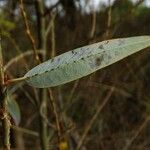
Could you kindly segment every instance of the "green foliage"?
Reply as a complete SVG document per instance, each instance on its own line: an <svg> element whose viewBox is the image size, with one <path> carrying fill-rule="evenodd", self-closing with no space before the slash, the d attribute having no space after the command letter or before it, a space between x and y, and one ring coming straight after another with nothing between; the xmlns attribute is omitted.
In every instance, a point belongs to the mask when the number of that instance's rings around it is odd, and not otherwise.
<svg viewBox="0 0 150 150"><path fill-rule="evenodd" d="M139 8L135 10L135 15L141 18L146 15L146 16L150 14L150 8L141 6L139 7L137 7Z"/></svg>
<svg viewBox="0 0 150 150"><path fill-rule="evenodd" d="M13 119L16 125L17 124L18 125L20 123L21 119L21 114L20 109L18 103L14 100L13 96L7 96L7 98L8 106L7 104L8 109L7 107L8 111Z"/></svg>
<svg viewBox="0 0 150 150"><path fill-rule="evenodd" d="M9 37L10 35L9 31L13 30L15 27L15 23L12 22L8 20L5 19L7 18L4 18L1 14L0 17L0 34L6 37Z"/></svg>
<svg viewBox="0 0 150 150"><path fill-rule="evenodd" d="M5 18L0 15L0 28L3 29L7 30L11 30L15 28L15 24L12 22L5 19L7 18Z"/></svg>
<svg viewBox="0 0 150 150"><path fill-rule="evenodd" d="M149 46L150 46L150 36L140 36L136 37L124 38L119 39L109 40L79 48L76 49L63 54L58 56L43 63L37 66L28 72L25 76L26 78L27 76L27 81L30 85L41 88L47 87L51 87L63 84L77 79L90 74L98 70L114 63L124 58Z"/></svg>
<svg viewBox="0 0 150 150"><path fill-rule="evenodd" d="M125 16L127 14L128 10L132 9L133 5L133 4L130 0L126 0L126 1L121 2L123 1L115 1L113 8L112 14L113 18L113 20L111 21L116 22L120 20L120 16Z"/></svg>

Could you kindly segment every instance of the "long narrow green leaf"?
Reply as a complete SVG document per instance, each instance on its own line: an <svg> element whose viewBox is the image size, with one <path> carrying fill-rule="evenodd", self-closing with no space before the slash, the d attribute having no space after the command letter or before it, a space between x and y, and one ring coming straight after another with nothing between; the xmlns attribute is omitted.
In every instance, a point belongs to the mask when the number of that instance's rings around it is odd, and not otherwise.
<svg viewBox="0 0 150 150"><path fill-rule="evenodd" d="M18 104L15 100L12 95L8 95L7 98L8 105L7 103L7 109L14 121L17 126L20 122L21 120L21 115L20 108Z"/></svg>
<svg viewBox="0 0 150 150"><path fill-rule="evenodd" d="M98 70L114 63L124 58L149 46L150 46L150 36L139 36L137 37L123 38L104 41L76 49L65 53L47 61L37 66L28 72L25 76L28 83L33 86L41 88L47 87L51 87L63 84L77 79L92 73Z"/></svg>

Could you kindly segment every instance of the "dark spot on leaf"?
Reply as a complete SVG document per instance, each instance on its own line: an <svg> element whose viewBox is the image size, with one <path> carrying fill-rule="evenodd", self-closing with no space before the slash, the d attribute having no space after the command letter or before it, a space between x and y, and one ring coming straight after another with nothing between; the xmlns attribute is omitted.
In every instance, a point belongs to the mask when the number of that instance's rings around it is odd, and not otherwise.
<svg viewBox="0 0 150 150"><path fill-rule="evenodd" d="M84 60L83 56L81 59Z"/></svg>
<svg viewBox="0 0 150 150"><path fill-rule="evenodd" d="M110 41L106 41L105 44L108 44L109 42Z"/></svg>
<svg viewBox="0 0 150 150"><path fill-rule="evenodd" d="M95 65L98 66L101 64L101 59L100 58L96 58Z"/></svg>
<svg viewBox="0 0 150 150"><path fill-rule="evenodd" d="M97 66L101 65L101 63L103 59L103 55L101 55L101 56L96 58L95 61L95 65Z"/></svg>
<svg viewBox="0 0 150 150"><path fill-rule="evenodd" d="M45 73L49 72L50 71L46 70Z"/></svg>
<svg viewBox="0 0 150 150"><path fill-rule="evenodd" d="M99 45L98 49L99 48L100 49L104 49L103 45Z"/></svg>
<svg viewBox="0 0 150 150"><path fill-rule="evenodd" d="M54 58L52 58L51 61L52 63L54 60Z"/></svg>
<svg viewBox="0 0 150 150"><path fill-rule="evenodd" d="M77 52L73 50L71 51L73 55L74 53L76 56Z"/></svg>

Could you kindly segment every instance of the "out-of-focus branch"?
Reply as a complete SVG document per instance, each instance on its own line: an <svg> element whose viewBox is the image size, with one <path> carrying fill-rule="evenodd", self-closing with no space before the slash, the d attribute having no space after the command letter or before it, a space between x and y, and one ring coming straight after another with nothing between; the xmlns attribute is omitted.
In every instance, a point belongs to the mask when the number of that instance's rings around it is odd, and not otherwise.
<svg viewBox="0 0 150 150"><path fill-rule="evenodd" d="M11 128L20 132L25 133L23 134L28 134L34 136L39 137L39 134L36 132L28 129L22 128L17 126L11 125Z"/></svg>
<svg viewBox="0 0 150 150"><path fill-rule="evenodd" d="M146 126L150 120L150 116L147 116L144 121L141 125L137 130L133 136L124 148L123 150L129 150L131 147L132 143L136 140L139 135L143 130Z"/></svg>
<svg viewBox="0 0 150 150"><path fill-rule="evenodd" d="M46 8L45 12L44 12L43 16L45 16L51 13L53 9L57 7L60 3L60 1L58 1L58 2L49 8Z"/></svg>
<svg viewBox="0 0 150 150"><path fill-rule="evenodd" d="M135 7L137 8L140 4L144 2L146 0L139 0L139 2L138 0L134 6Z"/></svg>
<svg viewBox="0 0 150 150"><path fill-rule="evenodd" d="M1 46L1 42L0 44L0 121L2 122L3 136L3 149L6 150L10 150L10 128L11 124L10 122L10 118L8 114L7 107L7 88L4 84L4 75L3 62L3 58Z"/></svg>
<svg viewBox="0 0 150 150"><path fill-rule="evenodd" d="M15 63L20 61L20 60L25 58L26 57L34 55L33 51L29 50L30 51L27 51L13 58L9 61L7 63L4 67L4 71L6 71ZM37 55L41 54L39 55L45 55L44 51L40 50L36 52L39 54Z"/></svg>
<svg viewBox="0 0 150 150"><path fill-rule="evenodd" d="M32 45L32 48L34 52L35 58L38 63L40 63L40 61L39 57L37 53L36 44L35 46L35 41L31 32L30 29L28 22L26 13L24 8L23 1L24 0L19 0L20 2L20 6L19 4L21 12L24 20L26 31L28 37Z"/></svg>
<svg viewBox="0 0 150 150"><path fill-rule="evenodd" d="M83 134L77 146L76 150L80 150L84 142L86 137L87 137L87 135L92 127L93 125L93 124L102 110L109 100L114 90L114 88L112 87L105 99L103 101L101 105L99 106L94 115L90 121L88 125L85 129Z"/></svg>
<svg viewBox="0 0 150 150"><path fill-rule="evenodd" d="M94 37L96 28L96 13L93 9L92 18L92 26L90 34L90 39L91 41Z"/></svg>
<svg viewBox="0 0 150 150"><path fill-rule="evenodd" d="M51 13L51 19L48 25L47 26L45 33L46 40L48 36L51 31L51 46L52 44L51 49L51 55L49 55L48 48L47 50L46 54L47 52L47 60L50 56L51 57L51 58L55 56L56 53L55 48L55 42L56 44L55 39L55 20L56 14L55 13Z"/></svg>
<svg viewBox="0 0 150 150"><path fill-rule="evenodd" d="M107 28L105 38L107 39L109 37L110 31L111 22L112 16L111 14L112 12L111 0L109 0L109 4L108 15L107 24Z"/></svg>
<svg viewBox="0 0 150 150"><path fill-rule="evenodd" d="M52 21L51 34L51 40L52 48L50 49L52 49L51 53L51 57L55 57L56 53L55 44L56 46L55 37L55 22L54 18L55 20L55 15L52 14L51 17L52 15Z"/></svg>
<svg viewBox="0 0 150 150"><path fill-rule="evenodd" d="M59 116L57 110L57 108L55 100L52 94L52 90L49 89L48 91L50 99L50 101L53 111L55 118L56 125L57 129L57 135L59 144L61 140L61 129L60 125Z"/></svg>

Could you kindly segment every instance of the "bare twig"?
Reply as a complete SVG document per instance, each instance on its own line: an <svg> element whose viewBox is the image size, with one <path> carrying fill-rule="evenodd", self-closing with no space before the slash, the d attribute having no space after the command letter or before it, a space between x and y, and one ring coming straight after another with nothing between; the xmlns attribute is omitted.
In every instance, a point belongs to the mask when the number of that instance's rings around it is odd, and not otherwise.
<svg viewBox="0 0 150 150"><path fill-rule="evenodd" d="M74 84L72 89L71 90L68 101L70 104L71 99L72 101L73 95L79 83L79 80L76 80Z"/></svg>
<svg viewBox="0 0 150 150"><path fill-rule="evenodd" d="M55 25L54 18L55 20L55 15L51 14L52 18L52 22L51 33L51 42L52 46L51 57L55 57L56 53L55 48L55 42L56 44L55 39Z"/></svg>
<svg viewBox="0 0 150 150"><path fill-rule="evenodd" d="M96 27L96 13L93 9L92 18L92 26L90 34L90 40L94 38Z"/></svg>
<svg viewBox="0 0 150 150"><path fill-rule="evenodd" d="M40 114L41 116L44 120L47 125L55 130L57 130L55 126L56 125L54 125L51 123L49 121L46 115L43 111L43 106L41 104L40 109ZM44 106L44 103L43 104Z"/></svg>
<svg viewBox="0 0 150 150"><path fill-rule="evenodd" d="M48 89L49 94L50 98L50 100L52 107L55 118L57 130L58 140L59 143L61 140L61 130L60 126L59 117L57 110L56 103L52 94L52 90L50 90Z"/></svg>
<svg viewBox="0 0 150 150"><path fill-rule="evenodd" d="M28 51L27 51L11 59L4 67L4 71L8 70L9 68L10 67L15 63L19 61L25 57L29 56L34 55L34 52L30 50ZM38 55L39 54L45 55L45 52L41 50L37 51Z"/></svg>
<svg viewBox="0 0 150 150"><path fill-rule="evenodd" d="M138 0L134 6L134 8L137 8L140 4L144 2L146 0L139 0L139 2Z"/></svg>
<svg viewBox="0 0 150 150"><path fill-rule="evenodd" d="M55 42L56 44L55 39L55 23L54 23L56 15L55 13L51 13L51 19L49 23L45 32L45 34L46 40L50 31L51 31L51 42L52 46L51 47L51 54L52 55L48 55L49 53L47 48L47 50L46 54L47 52L47 58L49 58L51 56L52 58L56 55L55 48Z"/></svg>
<svg viewBox="0 0 150 150"><path fill-rule="evenodd" d="M73 96L77 87L79 83L79 79L75 81L69 95L69 97L67 101L67 105L66 103L65 108L63 108L63 112L66 113L69 108L72 104L73 100Z"/></svg>
<svg viewBox="0 0 150 150"><path fill-rule="evenodd" d="M88 125L85 129L83 134L77 146L76 150L80 150L84 142L86 137L87 137L88 132L89 132L93 125L93 124L102 110L109 100L114 90L114 88L112 87L105 99L103 101L101 105L102 106L99 106L97 110L96 111L96 112L88 124Z"/></svg>
<svg viewBox="0 0 150 150"><path fill-rule="evenodd" d="M147 124L150 120L150 116L146 117L144 121L141 125L137 130L133 136L124 148L123 150L129 150L132 144L137 138L139 135L143 130Z"/></svg>
<svg viewBox="0 0 150 150"><path fill-rule="evenodd" d="M31 135L38 137L39 137L39 134L37 132L24 128L19 127L12 125L11 124L11 128L20 132Z"/></svg>
<svg viewBox="0 0 150 150"><path fill-rule="evenodd" d="M3 133L3 148L6 150L10 150L10 127L11 123L10 122L10 118L8 114L7 107L7 88L4 84L4 75L3 62L3 58L1 46L1 42L0 45L0 98L1 96L0 103L0 119L2 123Z"/></svg>
<svg viewBox="0 0 150 150"><path fill-rule="evenodd" d="M107 39L108 38L110 33L111 19L112 8L111 4L111 0L109 0L109 4L108 13L107 25L107 29L105 35L105 39Z"/></svg>
<svg viewBox="0 0 150 150"><path fill-rule="evenodd" d="M28 22L26 13L24 8L23 1L24 0L20 0L20 9L24 20L26 31L28 37L31 42L35 57L36 60L39 64L40 62L40 61L39 57L37 53L36 44L35 46L35 41L32 34L30 30L29 23Z"/></svg>
<svg viewBox="0 0 150 150"><path fill-rule="evenodd" d="M43 15L45 16L50 13L51 13L53 9L57 7L60 3L60 1L57 1L59 2L55 2L57 3L55 4L49 8L47 8Z"/></svg>
<svg viewBox="0 0 150 150"><path fill-rule="evenodd" d="M57 15L52 13L51 15L51 19L48 25L47 24L47 28L45 32L45 36L47 37L52 27L54 20L56 16Z"/></svg>

